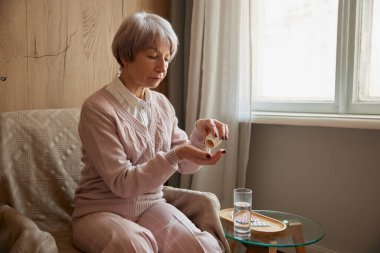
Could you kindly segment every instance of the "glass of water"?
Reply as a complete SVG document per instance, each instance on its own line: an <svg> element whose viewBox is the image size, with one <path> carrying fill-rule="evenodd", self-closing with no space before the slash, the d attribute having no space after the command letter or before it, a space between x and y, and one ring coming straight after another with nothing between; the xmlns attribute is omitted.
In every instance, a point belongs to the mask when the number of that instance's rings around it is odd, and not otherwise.
<svg viewBox="0 0 380 253"><path fill-rule="evenodd" d="M234 205L233 217L234 229L235 237L248 238L251 236L251 219L252 197L252 190L245 188L235 188L234 191L234 199L233 197Z"/></svg>

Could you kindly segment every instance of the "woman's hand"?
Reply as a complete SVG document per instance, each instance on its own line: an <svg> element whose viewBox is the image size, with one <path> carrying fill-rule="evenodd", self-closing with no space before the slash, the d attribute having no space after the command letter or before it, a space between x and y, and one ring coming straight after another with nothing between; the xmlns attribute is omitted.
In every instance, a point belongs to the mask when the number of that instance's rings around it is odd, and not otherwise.
<svg viewBox="0 0 380 253"><path fill-rule="evenodd" d="M178 157L182 160L188 160L196 164L201 165L212 165L216 164L221 157L226 153L226 150L222 149L217 150L212 156L210 153L203 150L199 149L192 145L188 144L185 145L183 145L176 148L175 151Z"/></svg>
<svg viewBox="0 0 380 253"><path fill-rule="evenodd" d="M223 140L227 140L229 132L228 125L219 121L215 119L200 119L196 121L195 125L198 130L201 134L205 137L210 134L214 135L215 137L219 136L218 137Z"/></svg>

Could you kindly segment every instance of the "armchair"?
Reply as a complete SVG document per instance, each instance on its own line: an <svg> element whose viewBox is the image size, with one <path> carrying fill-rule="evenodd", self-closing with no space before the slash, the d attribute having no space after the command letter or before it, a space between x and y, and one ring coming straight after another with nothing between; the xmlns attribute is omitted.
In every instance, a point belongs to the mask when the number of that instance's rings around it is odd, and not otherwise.
<svg viewBox="0 0 380 253"><path fill-rule="evenodd" d="M0 252L63 252L72 253L80 251L74 247L71 241L71 214L73 210L73 199L82 166L80 149L81 145L77 131L80 109L47 109L0 113ZM182 211L202 230L206 230L216 237L221 246L226 252L230 252L219 218L220 203L214 194L164 186L164 195L167 200Z"/></svg>

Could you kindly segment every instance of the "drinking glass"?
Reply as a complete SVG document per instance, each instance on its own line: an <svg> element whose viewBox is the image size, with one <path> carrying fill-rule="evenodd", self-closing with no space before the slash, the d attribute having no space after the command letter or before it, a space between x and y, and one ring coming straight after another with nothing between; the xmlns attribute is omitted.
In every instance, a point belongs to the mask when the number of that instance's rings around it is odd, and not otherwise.
<svg viewBox="0 0 380 253"><path fill-rule="evenodd" d="M252 196L252 190L245 188L235 188L234 191L234 199L233 197L234 204L233 219L234 227L234 232L236 237L247 238L251 237L251 218Z"/></svg>

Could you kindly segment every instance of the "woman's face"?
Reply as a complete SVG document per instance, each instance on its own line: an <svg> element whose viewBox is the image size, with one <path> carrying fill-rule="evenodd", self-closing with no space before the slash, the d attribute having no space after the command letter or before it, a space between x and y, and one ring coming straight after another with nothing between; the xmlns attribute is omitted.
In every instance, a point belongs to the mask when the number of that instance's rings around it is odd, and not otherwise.
<svg viewBox="0 0 380 253"><path fill-rule="evenodd" d="M126 87L139 98L144 98L144 88L156 88L165 77L166 76L169 63L170 55L170 43L167 41L162 41L157 43L156 43L146 50L141 51L136 54L134 61L127 61L123 62L124 66L120 78Z"/></svg>

